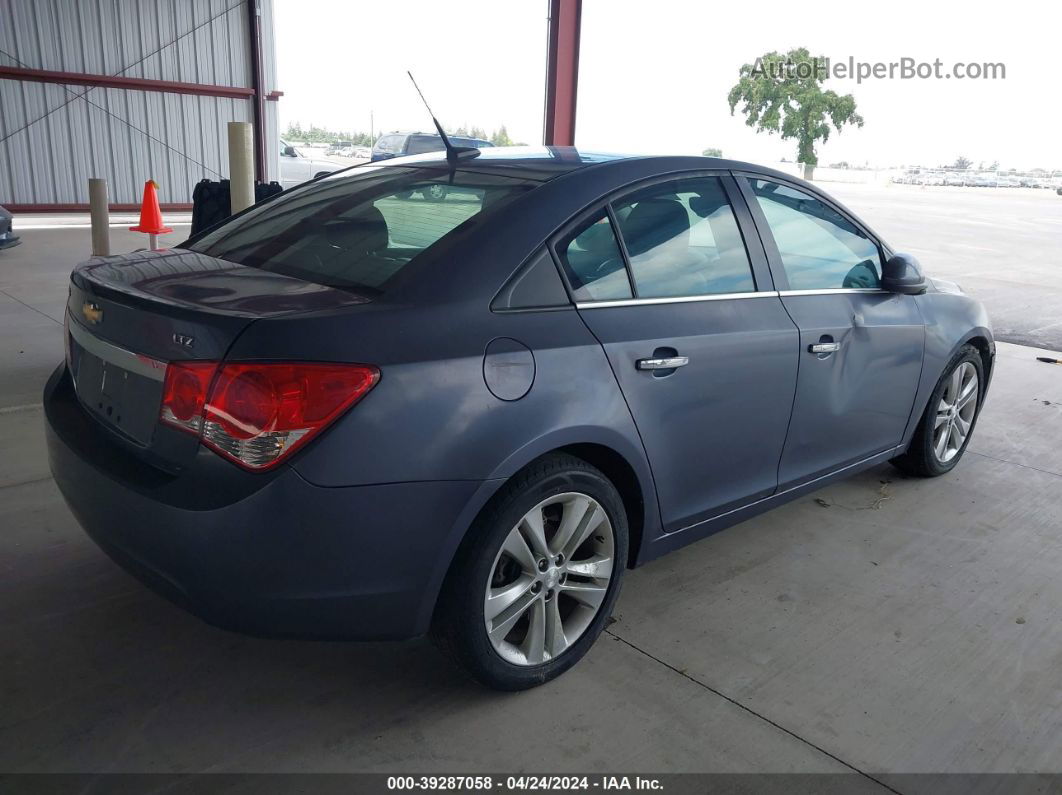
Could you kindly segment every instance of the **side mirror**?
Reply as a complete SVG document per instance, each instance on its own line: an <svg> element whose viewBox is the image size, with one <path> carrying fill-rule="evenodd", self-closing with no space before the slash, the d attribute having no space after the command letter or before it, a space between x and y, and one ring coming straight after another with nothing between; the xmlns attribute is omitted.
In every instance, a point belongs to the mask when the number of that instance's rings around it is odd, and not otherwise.
<svg viewBox="0 0 1062 795"><path fill-rule="evenodd" d="M888 259L884 265L881 283L882 289L893 293L909 295L917 295L926 292L927 286L926 280L918 260L913 255L898 253Z"/></svg>
<svg viewBox="0 0 1062 795"><path fill-rule="evenodd" d="M290 145L284 147L282 154L289 157L296 157L297 155L294 147Z"/></svg>

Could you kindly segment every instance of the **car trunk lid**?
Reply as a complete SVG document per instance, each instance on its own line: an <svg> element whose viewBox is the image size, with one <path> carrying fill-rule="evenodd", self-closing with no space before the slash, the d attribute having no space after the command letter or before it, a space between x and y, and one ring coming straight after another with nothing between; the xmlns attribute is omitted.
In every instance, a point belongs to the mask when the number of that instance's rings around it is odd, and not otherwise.
<svg viewBox="0 0 1062 795"><path fill-rule="evenodd" d="M369 299L349 291L341 290L179 249L96 258L79 265L72 274L67 310L67 358L79 401L98 420L133 449L164 468L180 467L193 457L199 442L189 435L159 425L158 419L167 364L174 361L222 360L238 335L256 319L339 310L364 303Z"/></svg>

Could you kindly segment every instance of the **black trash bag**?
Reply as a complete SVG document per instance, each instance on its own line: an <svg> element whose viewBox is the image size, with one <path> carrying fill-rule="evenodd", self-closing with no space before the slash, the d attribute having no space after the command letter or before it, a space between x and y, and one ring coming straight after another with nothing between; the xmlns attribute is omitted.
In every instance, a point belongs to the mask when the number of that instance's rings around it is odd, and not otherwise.
<svg viewBox="0 0 1062 795"><path fill-rule="evenodd" d="M191 235L195 235L225 220L232 214L230 210L231 202L230 182L226 179L218 181L204 179L195 185L192 196L193 202ZM255 187L255 199L256 203L269 199L283 191L282 185L275 181L267 183L257 183Z"/></svg>

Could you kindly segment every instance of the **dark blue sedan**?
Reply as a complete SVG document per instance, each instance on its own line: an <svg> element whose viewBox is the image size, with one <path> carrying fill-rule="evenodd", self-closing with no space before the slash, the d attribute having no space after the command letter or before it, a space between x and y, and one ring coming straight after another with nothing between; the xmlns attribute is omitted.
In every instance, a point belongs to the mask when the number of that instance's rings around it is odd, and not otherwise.
<svg viewBox="0 0 1062 795"><path fill-rule="evenodd" d="M92 259L72 272L67 312L66 357L45 388L51 470L75 516L101 548L145 582L216 625L271 636L399 639L430 632L442 649L485 684L511 690L542 684L572 666L597 638L615 603L624 571L857 471L890 461L911 474L938 476L956 466L968 443L991 376L995 345L983 307L952 285L926 278L912 257L894 252L867 225L819 189L791 176L745 163L698 157L620 158L561 149L488 149L448 159L441 153L362 166L295 188L169 250ZM447 202L422 198L436 185L446 187Z"/></svg>

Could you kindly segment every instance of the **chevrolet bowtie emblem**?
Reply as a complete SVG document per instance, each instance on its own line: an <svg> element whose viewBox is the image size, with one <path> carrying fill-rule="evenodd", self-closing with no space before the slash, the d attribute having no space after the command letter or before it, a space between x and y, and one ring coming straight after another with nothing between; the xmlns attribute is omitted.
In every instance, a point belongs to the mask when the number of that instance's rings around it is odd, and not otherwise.
<svg viewBox="0 0 1062 795"><path fill-rule="evenodd" d="M103 317L103 310L98 303L90 301L85 301L82 306L82 313L86 321L91 324L96 325L102 321Z"/></svg>

